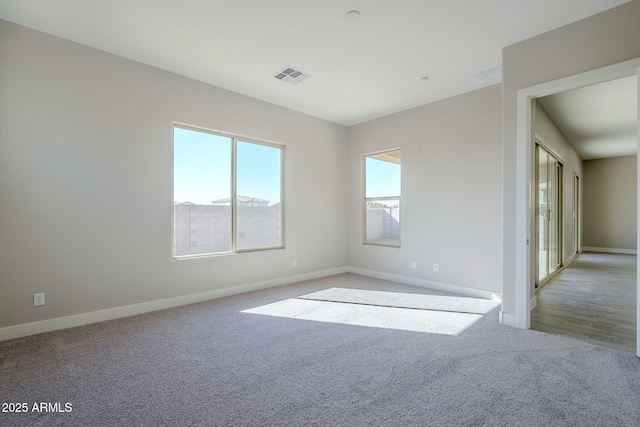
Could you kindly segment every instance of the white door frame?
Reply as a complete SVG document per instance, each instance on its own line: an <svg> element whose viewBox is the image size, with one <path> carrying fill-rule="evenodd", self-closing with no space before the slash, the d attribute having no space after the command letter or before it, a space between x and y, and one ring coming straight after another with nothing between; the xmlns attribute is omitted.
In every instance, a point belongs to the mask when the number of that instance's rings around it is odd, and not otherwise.
<svg viewBox="0 0 640 427"><path fill-rule="evenodd" d="M533 152L532 127L531 121L532 103L534 99L552 94L634 75L638 76L640 82L640 58L578 74L553 81L518 90L517 97L516 183L517 189L516 201L517 205L517 236L516 259L517 276L516 283L516 326L523 329L530 328L530 302L532 285L531 270L533 262L531 250L533 240L530 234L532 220L532 206L533 202L530 189L532 177L531 156ZM636 327L637 339L636 353L640 357L640 328L637 324L640 320L640 292L637 292L637 323ZM638 85L638 102L640 105L640 83ZM638 227L638 241L640 241L640 227ZM638 196L638 206L640 209L640 198ZM638 193L640 197L640 186L638 185ZM640 172L640 160L637 168ZM640 173L638 173L638 179L640 183ZM640 118L639 120L639 135L640 133Z"/></svg>

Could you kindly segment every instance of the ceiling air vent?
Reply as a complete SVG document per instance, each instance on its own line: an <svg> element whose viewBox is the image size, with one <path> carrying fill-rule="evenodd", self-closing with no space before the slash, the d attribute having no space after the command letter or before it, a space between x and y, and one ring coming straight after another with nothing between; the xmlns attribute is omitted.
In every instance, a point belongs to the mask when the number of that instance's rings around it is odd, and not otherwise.
<svg viewBox="0 0 640 427"><path fill-rule="evenodd" d="M302 82L311 76L303 72L295 69L291 67L287 67L275 75L274 76L275 78L292 85L295 85Z"/></svg>
<svg viewBox="0 0 640 427"><path fill-rule="evenodd" d="M499 63L489 67L485 68L473 72L468 75L473 82L477 84L485 82L489 80L501 78L502 74L502 69Z"/></svg>

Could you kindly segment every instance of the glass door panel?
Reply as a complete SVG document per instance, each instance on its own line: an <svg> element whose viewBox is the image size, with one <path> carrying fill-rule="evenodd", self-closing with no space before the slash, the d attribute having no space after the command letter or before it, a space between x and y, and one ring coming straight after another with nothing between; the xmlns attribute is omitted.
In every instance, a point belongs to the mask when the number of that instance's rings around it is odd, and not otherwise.
<svg viewBox="0 0 640 427"><path fill-rule="evenodd" d="M578 254L580 250L580 220L579 216L580 196L580 185L579 176L574 175L574 180L573 185L574 189L573 208L573 254Z"/></svg>
<svg viewBox="0 0 640 427"><path fill-rule="evenodd" d="M548 213L547 208L549 175L548 174L548 154L538 146L536 146L538 168L537 166L537 181L538 188L537 192L538 228L537 239L538 267L538 283L543 279L547 277L549 273L548 268L548 249L549 245L548 238L549 234L547 217Z"/></svg>
<svg viewBox="0 0 640 427"><path fill-rule="evenodd" d="M536 198L537 220L537 260L538 266L537 285L542 282L561 266L561 230L562 226L561 217L561 197L562 165L556 158L540 146L536 144L536 160L537 164L536 173L537 193Z"/></svg>
<svg viewBox="0 0 640 427"><path fill-rule="evenodd" d="M558 234L559 228L558 202L559 190L559 166L553 157L549 156L549 181L548 186L549 190L548 203L548 227L549 235L548 239L549 243L548 251L549 257L549 262L548 269L550 274L556 271L558 267L559 245L559 238Z"/></svg>

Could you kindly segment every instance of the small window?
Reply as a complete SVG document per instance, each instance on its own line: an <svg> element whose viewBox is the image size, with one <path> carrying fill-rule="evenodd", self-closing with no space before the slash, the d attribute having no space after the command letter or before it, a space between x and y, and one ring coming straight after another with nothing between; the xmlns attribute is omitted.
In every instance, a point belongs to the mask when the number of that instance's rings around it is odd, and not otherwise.
<svg viewBox="0 0 640 427"><path fill-rule="evenodd" d="M401 149L366 155L363 159L364 179L364 243L387 246L400 247L400 217L401 195Z"/></svg>
<svg viewBox="0 0 640 427"><path fill-rule="evenodd" d="M179 257L227 253L283 247L282 189L283 185L283 147L259 142L251 142L231 136L174 125L173 164L173 257Z"/></svg>

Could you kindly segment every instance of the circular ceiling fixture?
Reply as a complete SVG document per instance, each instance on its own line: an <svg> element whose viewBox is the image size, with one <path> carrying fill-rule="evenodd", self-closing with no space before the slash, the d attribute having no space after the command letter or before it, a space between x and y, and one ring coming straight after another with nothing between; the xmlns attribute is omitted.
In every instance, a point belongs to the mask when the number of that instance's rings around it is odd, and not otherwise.
<svg viewBox="0 0 640 427"><path fill-rule="evenodd" d="M352 22L355 22L359 20L361 16L360 12L356 10L352 10L348 12L347 12L345 16L346 16L346 19Z"/></svg>

